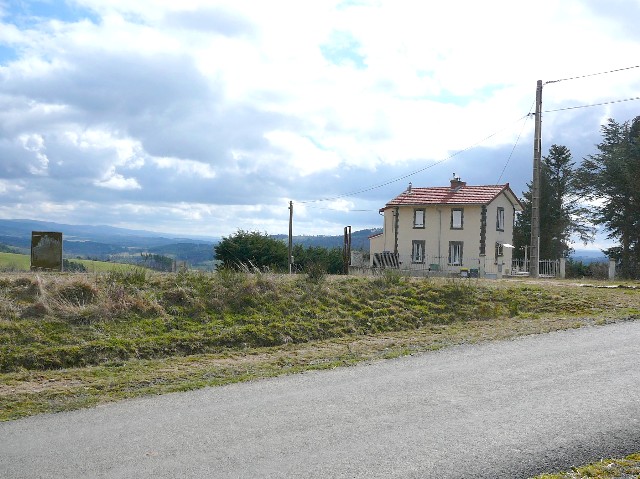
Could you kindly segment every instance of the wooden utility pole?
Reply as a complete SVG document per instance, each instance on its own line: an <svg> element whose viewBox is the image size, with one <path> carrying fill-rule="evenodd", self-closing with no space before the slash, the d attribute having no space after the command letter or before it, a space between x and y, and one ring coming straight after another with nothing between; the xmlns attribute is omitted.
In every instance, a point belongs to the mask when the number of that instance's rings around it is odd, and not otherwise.
<svg viewBox="0 0 640 479"><path fill-rule="evenodd" d="M529 272L531 278L539 278L539 249L540 227L540 181L541 159L541 118L542 96L542 80L537 80L534 143L533 174L532 194L531 235L531 241L530 245L531 249Z"/></svg>
<svg viewBox="0 0 640 479"><path fill-rule="evenodd" d="M343 270L344 274L349 275L349 268L351 260L351 226L345 226L344 229L343 255Z"/></svg>
<svg viewBox="0 0 640 479"><path fill-rule="evenodd" d="M292 231L293 209L293 203L294 202L290 201L289 210L289 225L288 248L288 254L289 274L293 274L293 259L292 252L293 246Z"/></svg>

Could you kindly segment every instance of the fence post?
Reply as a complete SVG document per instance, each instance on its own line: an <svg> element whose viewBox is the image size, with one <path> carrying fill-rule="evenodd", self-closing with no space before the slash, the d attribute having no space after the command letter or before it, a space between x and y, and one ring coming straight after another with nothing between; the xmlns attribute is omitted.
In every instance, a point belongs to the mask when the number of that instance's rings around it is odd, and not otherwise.
<svg viewBox="0 0 640 479"><path fill-rule="evenodd" d="M616 261L613 259L609 259L609 265L608 276L609 280L613 280L615 279Z"/></svg>
<svg viewBox="0 0 640 479"><path fill-rule="evenodd" d="M559 275L561 279L565 279L566 277L566 258L562 257L559 261Z"/></svg>

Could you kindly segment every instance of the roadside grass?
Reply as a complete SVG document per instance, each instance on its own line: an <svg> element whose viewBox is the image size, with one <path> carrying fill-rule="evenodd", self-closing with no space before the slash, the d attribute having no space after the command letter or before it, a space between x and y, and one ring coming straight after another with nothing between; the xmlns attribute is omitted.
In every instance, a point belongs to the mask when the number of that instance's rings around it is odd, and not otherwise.
<svg viewBox="0 0 640 479"><path fill-rule="evenodd" d="M583 466L575 467L570 471L552 474L543 474L532 479L585 479L589 478L598 479L631 479L640 477L640 453L635 453L621 459L604 459L598 462Z"/></svg>
<svg viewBox="0 0 640 479"><path fill-rule="evenodd" d="M501 339L629 319L640 316L640 290L580 288L568 282L497 281L418 279L387 276L374 278L285 276L233 272L157 274L142 269L83 275L30 274L0 276L0 420L9 420L34 414L69 410L143 395L167 393L310 370L324 369L399 356L461 344Z"/></svg>

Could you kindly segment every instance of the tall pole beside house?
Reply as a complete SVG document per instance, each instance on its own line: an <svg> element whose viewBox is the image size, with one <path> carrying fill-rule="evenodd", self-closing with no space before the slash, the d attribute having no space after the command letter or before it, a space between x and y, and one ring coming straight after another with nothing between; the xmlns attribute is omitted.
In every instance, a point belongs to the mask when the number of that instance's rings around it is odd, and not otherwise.
<svg viewBox="0 0 640 479"><path fill-rule="evenodd" d="M294 202L290 201L289 210L289 225L288 248L288 254L289 274L292 274L293 270L293 266L292 245L292 231L293 209L293 203Z"/></svg>
<svg viewBox="0 0 640 479"><path fill-rule="evenodd" d="M343 254L343 273L348 276L349 273L349 268L351 260L351 226L345 226L344 229Z"/></svg>
<svg viewBox="0 0 640 479"><path fill-rule="evenodd" d="M542 80L537 80L534 143L533 176L532 193L531 236L531 242L530 267L529 269L530 277L535 278L539 278L539 248L540 226L540 180L541 158L541 118L542 96Z"/></svg>

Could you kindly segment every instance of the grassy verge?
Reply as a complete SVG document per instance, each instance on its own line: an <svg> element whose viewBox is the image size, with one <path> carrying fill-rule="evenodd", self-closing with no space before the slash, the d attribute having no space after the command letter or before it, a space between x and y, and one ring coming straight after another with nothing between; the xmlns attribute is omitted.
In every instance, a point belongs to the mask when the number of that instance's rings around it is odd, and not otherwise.
<svg viewBox="0 0 640 479"><path fill-rule="evenodd" d="M0 420L8 420L43 412L63 411L131 397L185 390L314 369L322 369L442 348L457 344L506 338L634 318L640 313L640 294L637 290L580 288L568 283L497 282L406 279L391 275L375 279L344 277L316 281L300 276L250 275L226 272L216 274L188 273L156 275L141 270L94 275L32 275L0 277Z"/></svg>
<svg viewBox="0 0 640 479"><path fill-rule="evenodd" d="M589 465L573 468L571 471L553 474L544 474L536 477L533 479L585 479L589 478L598 479L630 479L640 477L640 453L636 453L628 456L622 459L606 459Z"/></svg>

